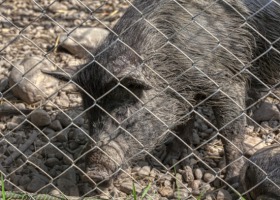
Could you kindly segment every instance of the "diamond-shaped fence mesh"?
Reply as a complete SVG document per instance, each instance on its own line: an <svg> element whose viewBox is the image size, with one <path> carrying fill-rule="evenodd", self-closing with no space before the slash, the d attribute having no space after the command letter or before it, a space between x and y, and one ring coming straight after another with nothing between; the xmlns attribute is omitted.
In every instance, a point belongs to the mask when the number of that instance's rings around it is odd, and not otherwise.
<svg viewBox="0 0 280 200"><path fill-rule="evenodd" d="M280 0L217 0L213 1L193 0L102 0L98 1L86 0L5 0L0 3L0 144L1 199L204 199L208 200L237 199L280 199L280 107L279 85L280 81Z"/></svg>

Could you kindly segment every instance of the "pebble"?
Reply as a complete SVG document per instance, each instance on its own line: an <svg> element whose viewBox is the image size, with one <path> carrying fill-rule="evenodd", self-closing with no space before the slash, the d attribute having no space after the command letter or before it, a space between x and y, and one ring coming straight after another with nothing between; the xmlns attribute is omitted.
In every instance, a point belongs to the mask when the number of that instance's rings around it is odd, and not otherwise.
<svg viewBox="0 0 280 200"><path fill-rule="evenodd" d="M132 194L133 190L133 183L132 181L130 182L122 182L120 185L120 190L125 193L128 194ZM141 188L138 184L134 184L136 193L139 193L137 194L141 193L142 189Z"/></svg>
<svg viewBox="0 0 280 200"><path fill-rule="evenodd" d="M71 180L68 180L70 179L60 177L59 179L58 177L57 183L57 187L65 194L69 196L79 196L79 190L77 184Z"/></svg>
<svg viewBox="0 0 280 200"><path fill-rule="evenodd" d="M247 126L246 127L246 133L253 133L254 131L254 127L255 126L249 125Z"/></svg>
<svg viewBox="0 0 280 200"><path fill-rule="evenodd" d="M158 176L159 172L160 171L157 171L154 167L150 172L150 176L154 178L156 178Z"/></svg>
<svg viewBox="0 0 280 200"><path fill-rule="evenodd" d="M219 190L217 194L217 198L215 199L220 200L232 200L232 197L228 191L223 189L219 189Z"/></svg>
<svg viewBox="0 0 280 200"><path fill-rule="evenodd" d="M180 173L176 173L175 178L176 178L175 183L176 181L176 187L179 188L184 188L185 186L183 183L183 178L181 174Z"/></svg>
<svg viewBox="0 0 280 200"><path fill-rule="evenodd" d="M174 193L172 188L170 187L160 187L158 190L159 193L162 197L171 198L173 197L173 193Z"/></svg>
<svg viewBox="0 0 280 200"><path fill-rule="evenodd" d="M201 143L199 135L195 132L193 132L192 141L193 144L196 145L200 144Z"/></svg>
<svg viewBox="0 0 280 200"><path fill-rule="evenodd" d="M18 125L18 123L12 122L7 122L6 126L8 130L11 130L17 127Z"/></svg>
<svg viewBox="0 0 280 200"><path fill-rule="evenodd" d="M65 127L69 126L71 123L73 118L74 119L79 113L76 111L69 111L71 112L66 112L67 115L66 115L62 112L61 112L57 114L56 119L59 120L62 126ZM74 123L78 126L82 126L84 123L84 119L82 117L78 117L80 118L75 119L73 123Z"/></svg>
<svg viewBox="0 0 280 200"><path fill-rule="evenodd" d="M27 175L23 175L23 177L22 175L18 181L19 185L23 185L23 186L29 183L30 183L31 180L29 176Z"/></svg>
<svg viewBox="0 0 280 200"><path fill-rule="evenodd" d="M2 78L4 79L0 79L0 92L2 92L8 89L8 78Z"/></svg>
<svg viewBox="0 0 280 200"><path fill-rule="evenodd" d="M211 174L213 173L206 172L205 174L204 172L203 179L206 183L209 183L215 180L215 175Z"/></svg>
<svg viewBox="0 0 280 200"><path fill-rule="evenodd" d="M211 196L212 195L206 195L204 199L205 200L213 200Z"/></svg>
<svg viewBox="0 0 280 200"><path fill-rule="evenodd" d="M245 151L246 155L252 156L250 155L252 155L257 151L260 149L264 148L266 146L265 141L258 137L254 137L247 135L245 135L244 146Z"/></svg>
<svg viewBox="0 0 280 200"><path fill-rule="evenodd" d="M69 99L58 97L60 98L56 98L55 103L60 107L64 108L68 108L70 104Z"/></svg>
<svg viewBox="0 0 280 200"><path fill-rule="evenodd" d="M187 189L178 189L180 190L176 190L173 195L175 199L186 200L189 196Z"/></svg>
<svg viewBox="0 0 280 200"><path fill-rule="evenodd" d="M202 181L200 180L195 180L191 183L191 187L193 191L193 193L199 191L199 187L200 187Z"/></svg>
<svg viewBox="0 0 280 200"><path fill-rule="evenodd" d="M45 162L44 164L48 167L52 168L53 167L57 165L59 165L60 161L56 158L54 157L52 158L48 158Z"/></svg>
<svg viewBox="0 0 280 200"><path fill-rule="evenodd" d="M33 111L30 118L31 122L35 125L39 127L46 126L50 124L51 123L51 119L49 115L46 111L41 109L36 109L38 110Z"/></svg>
<svg viewBox="0 0 280 200"><path fill-rule="evenodd" d="M71 124L72 121L71 118L70 118L62 112L61 112L57 114L56 118L59 122L60 120L61 125L64 127L66 127Z"/></svg>
<svg viewBox="0 0 280 200"><path fill-rule="evenodd" d="M46 182L40 178L35 176L27 185L26 188L27 191L30 192L34 193L36 192L48 183L49 182Z"/></svg>
<svg viewBox="0 0 280 200"><path fill-rule="evenodd" d="M143 176L144 177L149 175L150 174L151 168L150 166L144 166L138 171L138 175L141 176Z"/></svg>
<svg viewBox="0 0 280 200"><path fill-rule="evenodd" d="M63 128L59 120L55 120L51 122L49 126L49 127L55 131L59 131L63 129Z"/></svg>
<svg viewBox="0 0 280 200"><path fill-rule="evenodd" d="M164 180L163 185L166 187L171 187L172 185L171 181L167 180Z"/></svg>
<svg viewBox="0 0 280 200"><path fill-rule="evenodd" d="M73 150L77 149L80 145L76 142L75 141L71 141L68 143L69 149Z"/></svg>
<svg viewBox="0 0 280 200"><path fill-rule="evenodd" d="M11 122L13 122L17 124L18 124L22 123L25 119L25 117L23 116L13 116L13 119L12 117Z"/></svg>
<svg viewBox="0 0 280 200"><path fill-rule="evenodd" d="M55 134L56 136L56 132L52 129L48 127L45 127L43 130L44 133L50 138L54 136Z"/></svg>
<svg viewBox="0 0 280 200"><path fill-rule="evenodd" d="M0 130L4 131L2 130L6 129L6 124L2 122L0 122Z"/></svg>
<svg viewBox="0 0 280 200"><path fill-rule="evenodd" d="M201 168L198 168L194 169L194 176L196 180L201 180L203 176L203 172Z"/></svg>

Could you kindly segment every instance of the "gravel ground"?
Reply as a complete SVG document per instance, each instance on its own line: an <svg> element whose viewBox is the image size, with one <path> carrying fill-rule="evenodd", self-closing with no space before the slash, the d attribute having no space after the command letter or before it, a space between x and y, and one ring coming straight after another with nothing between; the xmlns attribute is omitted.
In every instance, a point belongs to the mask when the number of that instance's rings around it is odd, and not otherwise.
<svg viewBox="0 0 280 200"><path fill-rule="evenodd" d="M29 1L12 0L0 2L0 42L0 74L0 116L0 169L5 179L5 186L7 191L55 195L80 196L95 197L101 199L131 199L134 189L138 196L142 196L146 199L202 199L213 200L232 199L231 194L234 192L223 184L225 165L223 148L222 144L213 128L197 115L195 121L192 138L194 147L192 151L184 149L180 158L175 156L171 157L171 162L164 164L164 158L173 152L168 152L168 142L155 150L152 155L148 155L146 160L142 160L137 163L131 163L130 167L119 170L111 181L95 186L86 176L83 172L85 168L84 164L83 149L88 140L86 120L82 112L81 98L74 86L61 84L57 93L46 100L35 103L28 103L14 96L8 86L8 78L14 65L25 58L37 56L45 57L56 67L74 66L85 61L59 49L56 44L62 33L70 33L77 27L97 27L109 29L114 25L129 4L124 0L93 1L89 0L79 1L73 0L47 1ZM249 110L249 115L254 117L259 124L248 121L246 140L247 154L251 156L256 150L279 141L279 101L270 95ZM201 107L196 111L215 124L215 120L212 109ZM267 93L259 94L264 97ZM21 113L14 110L21 109ZM181 142L181 147L186 146ZM74 119L72 124L70 118Z"/></svg>

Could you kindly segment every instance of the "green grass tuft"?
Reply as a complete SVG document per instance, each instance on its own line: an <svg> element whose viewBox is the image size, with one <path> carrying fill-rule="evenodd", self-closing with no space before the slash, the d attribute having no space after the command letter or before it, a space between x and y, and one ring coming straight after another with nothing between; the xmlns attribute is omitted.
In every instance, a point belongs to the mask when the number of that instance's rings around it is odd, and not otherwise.
<svg viewBox="0 0 280 200"><path fill-rule="evenodd" d="M133 188L132 192L133 198L135 200L137 200L137 197L136 190L134 182L133 183Z"/></svg>
<svg viewBox="0 0 280 200"><path fill-rule="evenodd" d="M2 199L5 200L6 200L6 195L5 191L4 182L3 176L1 173L1 185Z"/></svg>
<svg viewBox="0 0 280 200"><path fill-rule="evenodd" d="M149 183L147 187L146 186L141 196L142 199L146 196L151 187L151 183Z"/></svg>

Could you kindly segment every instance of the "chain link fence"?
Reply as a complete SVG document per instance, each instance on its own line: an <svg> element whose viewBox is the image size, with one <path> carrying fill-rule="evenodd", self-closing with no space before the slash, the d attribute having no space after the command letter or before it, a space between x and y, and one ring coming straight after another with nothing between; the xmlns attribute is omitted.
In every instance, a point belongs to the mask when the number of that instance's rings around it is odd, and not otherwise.
<svg viewBox="0 0 280 200"><path fill-rule="evenodd" d="M280 129L279 93L277 89L279 84L280 38L280 0L237 1L229 0L204 1L162 0L141 1L111 0L52 0L36 1L3 0L0 4L0 160L2 199L133 199L278 199L280 195L279 151Z"/></svg>

